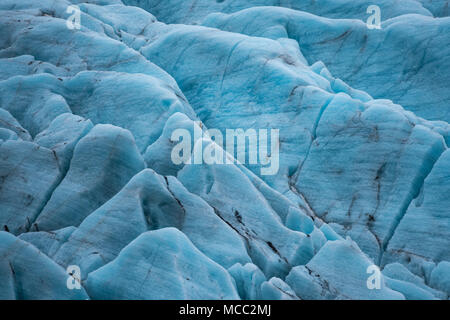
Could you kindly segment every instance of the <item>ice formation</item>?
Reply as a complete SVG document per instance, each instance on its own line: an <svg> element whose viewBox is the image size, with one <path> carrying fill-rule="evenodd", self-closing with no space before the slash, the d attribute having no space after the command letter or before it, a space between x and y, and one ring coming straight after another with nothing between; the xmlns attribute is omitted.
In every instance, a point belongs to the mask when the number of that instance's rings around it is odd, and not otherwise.
<svg viewBox="0 0 450 320"><path fill-rule="evenodd" d="M366 0L277 1L273 0L88 0L1 0L0 5L0 286L0 299L449 299L450 289L450 31L447 0ZM173 131L182 128L188 130L279 129L279 169L275 175L261 175L260 166L245 164L185 164L172 162ZM381 28L367 28L367 8L375 3L381 9ZM218 146L211 138L192 135L192 148ZM73 27L71 15L79 9L79 28Z"/></svg>

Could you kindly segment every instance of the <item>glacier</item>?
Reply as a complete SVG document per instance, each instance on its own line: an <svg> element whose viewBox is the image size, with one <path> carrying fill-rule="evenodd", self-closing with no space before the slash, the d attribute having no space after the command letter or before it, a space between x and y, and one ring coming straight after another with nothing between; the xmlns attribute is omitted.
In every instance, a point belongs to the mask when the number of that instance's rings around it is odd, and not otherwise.
<svg viewBox="0 0 450 320"><path fill-rule="evenodd" d="M0 5L0 280L0 299L218 299L233 300L364 299L450 299L450 23L447 0L358 0L320 0L314 1L276 0L41 0L1 0ZM218 148L228 156L224 147L206 133L214 130L238 129L279 129L279 170L273 175L262 175L258 163L173 163L173 132L181 128L191 133L192 158L197 150ZM382 13L380 29L367 28L368 6L377 5ZM79 29L67 26L74 11L79 9ZM198 138L196 129L206 134Z"/></svg>

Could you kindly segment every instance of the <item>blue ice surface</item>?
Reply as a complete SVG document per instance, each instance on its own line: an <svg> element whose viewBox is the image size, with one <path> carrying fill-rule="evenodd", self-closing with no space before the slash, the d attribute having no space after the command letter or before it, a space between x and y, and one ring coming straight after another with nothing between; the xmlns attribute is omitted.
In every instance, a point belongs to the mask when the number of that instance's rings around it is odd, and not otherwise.
<svg viewBox="0 0 450 320"><path fill-rule="evenodd" d="M432 16L431 11L445 13L445 0L421 0L417 1L411 0L404 0L400 2L388 0L378 0L374 1L366 0L360 0L356 2L351 0L325 0L307 1L247 0L219 1L200 0L194 1L172 0L165 1L151 0L123 0L122 2L127 5L138 6L152 13L161 21L168 23L179 23L192 24L199 23L208 14L217 12L232 13L245 9L253 7L270 6L278 6L296 10L309 12L321 16L333 18L350 18L366 20L368 16L365 12L369 6L375 4L379 6L383 14L382 16L383 20L395 17L401 15L414 13L426 16Z"/></svg>
<svg viewBox="0 0 450 320"><path fill-rule="evenodd" d="M449 20L444 1L375 1L381 10L381 29L369 30L365 24L372 1L326 0L311 2L250 1L62 0L2 0L0 8L0 86L0 274L2 299L448 299L450 295L450 169ZM194 131L237 129L278 129L280 133L279 170L273 175L262 175L260 164L187 164L172 162L173 132L182 128L191 134L192 152L216 145L208 136L195 137ZM70 4L80 7L81 29L70 30L66 24ZM66 270L73 265L80 268L80 289L71 290L66 284L74 279ZM379 288L368 288L369 270L379 270Z"/></svg>
<svg viewBox="0 0 450 320"><path fill-rule="evenodd" d="M115 260L91 273L87 279L86 286L89 293L95 299L226 299L239 299L234 283L229 273L225 269L203 255L189 240L183 233L174 228L164 228L143 233L124 248ZM133 262L139 260L138 264Z"/></svg>
<svg viewBox="0 0 450 320"><path fill-rule="evenodd" d="M2 258L0 261L0 277L2 284L2 288L0 292L0 299L5 300L15 299L46 300L61 299L65 300L72 299L83 300L89 298L82 286L79 290L70 290L67 286L67 280L69 276L64 269L35 247L27 242L21 240L9 233L0 231L0 253Z"/></svg>
<svg viewBox="0 0 450 320"><path fill-rule="evenodd" d="M309 13L284 8L262 7L253 7L230 15L214 13L206 17L203 22L204 25L234 32L277 40L281 39L292 39L298 42L302 53L310 64L320 61L324 63L334 76L340 78L354 88L365 91L375 98L388 98L428 120L441 120L450 121L450 115L447 102L450 96L448 88L450 76L441 70L447 70L450 66L447 58L450 53L450 38L448 34L450 30L450 22L448 18L436 19L429 15L407 13L382 21L381 29L371 30L367 28L365 18L363 22L355 15L340 17L345 19L331 19ZM384 17L388 13L380 4L381 13ZM365 9L359 8L358 12L364 13ZM357 7L352 0L351 4L353 8ZM339 90L336 83L335 89Z"/></svg>

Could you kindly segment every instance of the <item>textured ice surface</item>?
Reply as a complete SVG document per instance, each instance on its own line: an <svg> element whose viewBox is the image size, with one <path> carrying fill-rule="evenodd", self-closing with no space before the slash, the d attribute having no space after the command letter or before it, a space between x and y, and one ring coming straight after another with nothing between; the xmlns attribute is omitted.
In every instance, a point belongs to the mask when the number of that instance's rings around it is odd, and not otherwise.
<svg viewBox="0 0 450 320"><path fill-rule="evenodd" d="M365 285L367 280L367 269L372 263L367 257L363 255L355 243L351 239L328 242L311 261L304 266L298 266L292 269L290 274L286 278L287 283L301 299L328 299L332 298L343 299L405 299L401 293L391 290L382 277L379 289L371 290Z"/></svg>
<svg viewBox="0 0 450 320"><path fill-rule="evenodd" d="M450 48L448 0L365 1L337 0L306 1L242 0L126 0L66 1L3 0L0 4L0 229L0 299L448 299L450 294L450 125ZM279 171L274 175L262 175L259 164L177 164L171 160L174 129L190 131L192 150L214 146L212 139L193 134L211 129L278 129L280 133ZM375 4L381 8L381 29L367 29L367 6ZM70 4L81 9L81 29L70 30L66 24ZM79 266L80 289L69 290L68 282L79 281L66 270ZM370 286L371 269L380 278L377 289Z"/></svg>
<svg viewBox="0 0 450 320"><path fill-rule="evenodd" d="M431 16L429 8L438 13L445 16L445 4L446 0L420 0L422 1L410 0L395 1L389 0L361 0L357 1L347 0L321 0L309 1L287 0L231 0L227 1L221 0L200 0L194 1L172 0L165 1L155 0L122 0L124 4L136 6L143 8L151 12L160 20L167 23L197 23L208 14L216 12L232 13L241 10L252 7L267 6L278 6L297 10L306 11L320 16L336 18L352 18L363 19L367 17L366 10L369 6L375 4L379 6L383 13L383 20L405 14L414 13Z"/></svg>
<svg viewBox="0 0 450 320"><path fill-rule="evenodd" d="M450 98L448 87L450 80L449 74L441 71L450 69L450 63L447 58L450 53L450 18L438 19L422 15L403 15L383 22L380 30L370 30L363 21L352 19L329 19L312 15L308 13L281 8L260 8L256 7L229 15L212 14L205 19L204 24L224 30L274 39L287 38L296 40L299 44L301 51L310 64L321 60L335 77L339 77L353 87L366 91L375 98L388 98L421 116L431 120L441 120L450 121L448 102ZM401 3L396 1L388 2Z"/></svg>
<svg viewBox="0 0 450 320"><path fill-rule="evenodd" d="M122 250L117 258L112 262L90 274L86 283L87 289L92 298L97 299L233 299L239 298L231 276L221 267L202 254L189 240L183 233L174 228L164 228L159 230L143 233Z"/></svg>
<svg viewBox="0 0 450 320"><path fill-rule="evenodd" d="M36 300L43 299L87 299L88 297L85 291L82 287L78 290L69 290L66 283L69 276L61 266L57 264L35 247L24 241L23 241L8 233L0 231L0 254L2 258L0 261L0 277L2 284L2 288L0 294L0 299L32 299Z"/></svg>
<svg viewBox="0 0 450 320"><path fill-rule="evenodd" d="M115 194L137 173L145 168L144 161L137 148L132 135L127 130L109 125L97 125L84 137L79 141L74 150L69 169L42 210L32 227L36 230L54 230L69 226L78 226L88 214L100 206Z"/></svg>

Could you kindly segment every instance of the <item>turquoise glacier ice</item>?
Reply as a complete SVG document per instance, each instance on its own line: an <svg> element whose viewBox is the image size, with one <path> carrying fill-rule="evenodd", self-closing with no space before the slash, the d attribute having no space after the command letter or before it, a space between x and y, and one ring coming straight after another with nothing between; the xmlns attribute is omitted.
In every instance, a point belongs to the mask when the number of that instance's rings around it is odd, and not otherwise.
<svg viewBox="0 0 450 320"><path fill-rule="evenodd" d="M379 299L450 300L450 21L448 0L85 0L1 0L0 11L0 299L260 299ZM239 146L232 152L211 131L224 133L231 129L279 132L278 153L269 148L266 159L278 159L274 174L263 174L262 165L245 159L261 158L261 149L244 148L244 161L238 161ZM189 134L182 142L190 146L182 161L174 161L174 149L178 146L175 131ZM199 151L214 150L216 163L195 162ZM369 22L374 4L380 13L380 23L374 28Z"/></svg>

